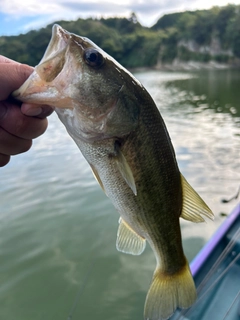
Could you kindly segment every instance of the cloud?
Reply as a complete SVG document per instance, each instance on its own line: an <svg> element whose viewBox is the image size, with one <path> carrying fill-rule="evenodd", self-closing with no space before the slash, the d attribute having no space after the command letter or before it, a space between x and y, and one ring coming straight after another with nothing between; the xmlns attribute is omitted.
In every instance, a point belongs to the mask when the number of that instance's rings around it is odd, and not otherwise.
<svg viewBox="0 0 240 320"><path fill-rule="evenodd" d="M60 8L57 2L59 2L57 0L53 0L49 3L48 1L44 0L39 1L35 0L25 0L21 2L17 0L10 0L12 1L5 0L1 0L1 12L15 17L18 16L30 16L38 14L40 15L53 13Z"/></svg>
<svg viewBox="0 0 240 320"><path fill-rule="evenodd" d="M77 11L79 15L88 13L92 13L93 15L106 14L118 15L121 13L132 11L143 14L148 14L158 12L180 11L188 9L195 9L208 8L215 5L227 5L228 0L181 0L183 1L175 0L125 0L103 0L105 1L97 0L74 0L70 1L56 0L40 0L42 1L34 0L26 0L22 1L14 0L0 0L0 12L12 15L34 15L38 14L43 15L57 14L64 15L64 11L75 13ZM239 3L239 0L232 0L231 3Z"/></svg>
<svg viewBox="0 0 240 320"><path fill-rule="evenodd" d="M17 0L0 0L0 34L16 34L20 32L26 32L32 29L37 29L55 21L64 20L75 20L79 18L96 17L105 17L122 16L129 17L131 12L135 12L141 25L149 26L153 25L161 16L165 14L187 10L208 9L215 5L222 6L228 4L228 0L147 0L70 0L70 3L66 0L25 0L21 1ZM239 4L239 0L231 0L231 3Z"/></svg>
<svg viewBox="0 0 240 320"><path fill-rule="evenodd" d="M79 16L82 17L91 16L98 17L102 16L106 17L113 16L130 16L130 12L135 12L138 17L140 22L144 25L149 26L153 24L161 16L166 13L180 11L184 10L183 2L179 2L179 0L174 0L170 1L164 0L128 0L118 1L120 0L104 1L93 0L85 1L81 1L60 1L57 3L65 9L63 10L78 12ZM192 5L196 2L192 0L185 0L184 3L188 5L188 4Z"/></svg>
<svg viewBox="0 0 240 320"><path fill-rule="evenodd" d="M122 11L122 12L126 11L126 7L125 6L118 3L104 2L95 1L97 2L82 2L64 1L66 2L62 2L59 4L70 10L76 10L83 13L84 12L92 12L96 14L113 13L114 13Z"/></svg>
<svg viewBox="0 0 240 320"><path fill-rule="evenodd" d="M69 9L77 10L80 12L94 12L97 14L104 14L108 13L114 14L128 11L133 12L131 11L150 13L155 12L161 8L164 8L168 2L162 1L157 1L153 0L151 1L130 1L124 2L114 1L110 2L106 1L94 1L90 2L90 1L85 2L81 1L82 2L76 1L78 2L72 1L68 2L68 1L59 2L59 4Z"/></svg>

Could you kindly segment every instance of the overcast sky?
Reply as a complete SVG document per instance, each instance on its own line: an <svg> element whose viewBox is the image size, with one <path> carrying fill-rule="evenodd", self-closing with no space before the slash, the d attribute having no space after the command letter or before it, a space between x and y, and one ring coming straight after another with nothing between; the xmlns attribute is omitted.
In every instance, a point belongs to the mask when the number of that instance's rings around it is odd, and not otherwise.
<svg viewBox="0 0 240 320"><path fill-rule="evenodd" d="M222 6L227 5L229 2L233 4L240 4L240 0L183 0L105 0L103 1L93 0L21 0L0 0L0 35L15 35L26 32L32 29L37 29L57 20L76 20L77 18L96 17L122 16L129 17L132 11L136 13L139 21L142 25L151 26L164 14L180 11L202 9L207 9L217 5Z"/></svg>

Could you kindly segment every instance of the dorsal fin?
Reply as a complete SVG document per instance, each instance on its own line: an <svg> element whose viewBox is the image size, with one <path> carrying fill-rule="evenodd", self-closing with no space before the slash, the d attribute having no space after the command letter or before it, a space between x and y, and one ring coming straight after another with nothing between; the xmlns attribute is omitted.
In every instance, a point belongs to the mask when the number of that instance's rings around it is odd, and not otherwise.
<svg viewBox="0 0 240 320"><path fill-rule="evenodd" d="M187 220L194 222L204 222L205 220L202 216L209 218L212 220L214 219L214 216L211 210L197 193L190 185L183 176L182 174L181 176L183 195L183 206L182 210L181 217Z"/></svg>
<svg viewBox="0 0 240 320"><path fill-rule="evenodd" d="M146 240L140 236L133 230L132 230L126 222L121 218L119 220L119 225L116 244L117 250L128 254L139 255L144 251L146 244Z"/></svg>

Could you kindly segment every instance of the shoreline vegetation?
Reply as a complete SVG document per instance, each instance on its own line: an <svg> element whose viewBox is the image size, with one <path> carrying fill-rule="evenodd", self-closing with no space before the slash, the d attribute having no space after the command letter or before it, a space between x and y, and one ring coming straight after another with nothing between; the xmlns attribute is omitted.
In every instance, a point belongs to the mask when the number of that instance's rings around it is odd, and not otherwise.
<svg viewBox="0 0 240 320"><path fill-rule="evenodd" d="M240 5L229 5L222 7L214 7L208 10L187 11L164 15L150 28L142 26L138 21L135 12L128 18L121 18L79 19L75 21L55 21L67 30L82 36L88 37L128 69L148 68L170 70L189 70L235 68L240 68ZM0 54L23 63L35 66L39 63L50 40L53 23L43 28L15 36L0 36Z"/></svg>

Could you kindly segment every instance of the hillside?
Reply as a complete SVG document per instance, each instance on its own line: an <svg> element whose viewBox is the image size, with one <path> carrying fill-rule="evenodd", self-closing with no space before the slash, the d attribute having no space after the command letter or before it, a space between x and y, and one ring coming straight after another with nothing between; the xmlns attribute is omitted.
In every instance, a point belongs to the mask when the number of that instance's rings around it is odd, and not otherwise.
<svg viewBox="0 0 240 320"><path fill-rule="evenodd" d="M162 61L168 56L169 52L175 51L175 56L173 57L183 61L187 61L192 60L196 61L209 62L211 59L221 63L238 63L240 56L240 6L229 5L224 7L214 7L209 10L188 11L181 13L176 13L162 16L158 21L151 29L156 31L163 30L171 33L166 42L166 46L162 48ZM168 54L163 54L165 49Z"/></svg>
<svg viewBox="0 0 240 320"><path fill-rule="evenodd" d="M214 7L209 10L188 11L184 12L165 15L159 19L155 25L150 28L144 27L138 22L135 14L133 13L130 18L88 19L79 19L75 21L58 21L56 22L69 31L89 38L105 50L127 68L144 67L154 67L179 61L192 61L207 62L214 61L231 65L239 65L240 57L240 6L233 5L229 5L224 7ZM38 64L46 48L51 36L52 23L45 28L16 36L0 37L0 54L23 63L34 65Z"/></svg>

